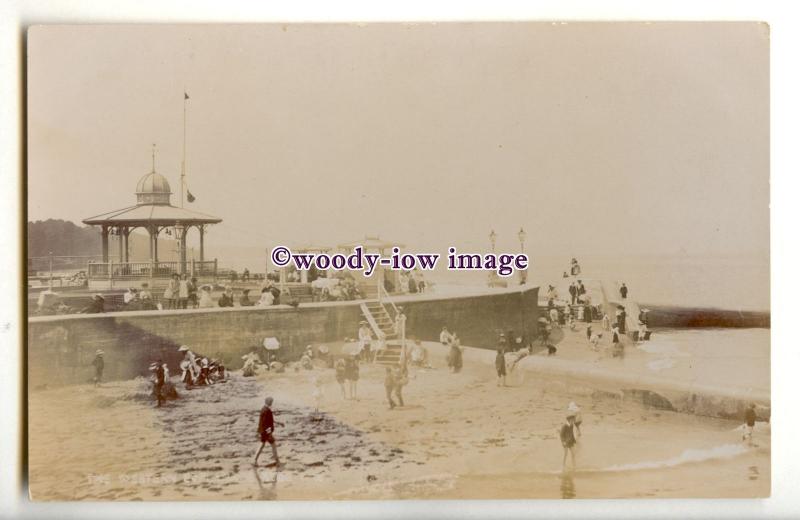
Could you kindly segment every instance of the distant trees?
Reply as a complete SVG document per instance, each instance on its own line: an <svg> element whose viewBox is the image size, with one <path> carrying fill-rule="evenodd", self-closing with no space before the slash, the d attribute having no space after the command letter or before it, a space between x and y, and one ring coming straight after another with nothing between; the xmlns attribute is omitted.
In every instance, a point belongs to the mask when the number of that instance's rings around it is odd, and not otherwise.
<svg viewBox="0 0 800 520"><path fill-rule="evenodd" d="M51 251L54 256L73 256L96 255L102 254L102 243L99 229L86 226L81 227L70 221L51 219L43 221L28 222L27 226L28 236L28 257L47 256Z"/></svg>

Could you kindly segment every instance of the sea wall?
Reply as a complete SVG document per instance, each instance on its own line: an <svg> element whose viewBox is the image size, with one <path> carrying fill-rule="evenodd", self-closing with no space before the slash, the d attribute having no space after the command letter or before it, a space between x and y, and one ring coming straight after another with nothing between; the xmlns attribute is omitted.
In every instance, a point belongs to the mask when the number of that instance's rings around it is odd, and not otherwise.
<svg viewBox="0 0 800 520"><path fill-rule="evenodd" d="M97 349L105 350L105 380L125 379L146 374L149 363L157 359L165 360L173 373L177 373L180 359L176 349L184 343L200 354L220 359L230 368L240 368L242 355L260 346L265 337L277 337L281 344L280 358L295 359L307 344L337 341L356 336L362 310L357 302L332 302L327 303L302 304L297 308L278 306L267 308L223 308L188 310L121 312L93 315L73 315L34 317L28 319L28 371L30 388L87 382L92 376L91 362ZM487 347L495 345L497 332L501 330L530 335L536 331L538 287L525 290L506 290L475 296L453 297L420 296L396 299L406 313L408 336L428 340L437 340L443 324L455 330L466 344Z"/></svg>

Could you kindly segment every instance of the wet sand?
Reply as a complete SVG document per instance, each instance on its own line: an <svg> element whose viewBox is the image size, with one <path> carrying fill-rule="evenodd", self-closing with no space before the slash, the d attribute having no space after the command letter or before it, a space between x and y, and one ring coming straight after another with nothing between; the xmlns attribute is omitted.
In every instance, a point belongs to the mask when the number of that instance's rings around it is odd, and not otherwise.
<svg viewBox="0 0 800 520"><path fill-rule="evenodd" d="M322 367L279 374L263 371L251 379L234 372L227 383L190 391L179 389L182 398L158 410L148 398L149 386L144 380L106 383L97 389L87 384L30 393L30 485L34 500L167 500L451 498L765 497L770 491L770 437L768 424L758 424L755 449L742 445L737 422L648 409L591 388L591 384L535 375L518 369L509 378L509 387L497 387L493 367L478 358L482 353L466 348L463 371L457 375L447 372L442 346L429 344L433 369L412 369L411 380L404 390L406 406L389 411L383 385L384 367L362 365L357 401L343 399L332 370ZM251 466L257 443L258 412L266 395L274 396L276 419L287 424L276 431L283 467L267 467L271 457L267 448L257 469ZM561 474L562 451L557 434L567 403L574 400L581 406L584 420L577 458L577 471ZM322 420L314 420L313 376L323 380Z"/></svg>

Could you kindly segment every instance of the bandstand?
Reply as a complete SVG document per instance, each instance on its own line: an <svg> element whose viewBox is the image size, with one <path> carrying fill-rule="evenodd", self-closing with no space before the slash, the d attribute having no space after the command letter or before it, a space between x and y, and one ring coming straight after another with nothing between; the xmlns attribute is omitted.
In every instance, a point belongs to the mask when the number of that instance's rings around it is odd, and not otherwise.
<svg viewBox="0 0 800 520"><path fill-rule="evenodd" d="M102 240L102 262L89 262L87 270L90 286L94 288L123 286L135 280L166 280L175 273L204 278L216 278L217 261L205 259L204 237L207 226L223 222L217 217L171 205L171 189L167 179L154 169L142 177L137 184L135 205L87 218L82 223L100 227ZM130 262L129 239L131 232L138 228L144 228L149 236L149 261ZM178 261L159 261L158 239L163 231L178 243ZM199 231L199 260L192 259L187 261L187 236L192 227ZM118 262L109 261L109 235L119 236Z"/></svg>

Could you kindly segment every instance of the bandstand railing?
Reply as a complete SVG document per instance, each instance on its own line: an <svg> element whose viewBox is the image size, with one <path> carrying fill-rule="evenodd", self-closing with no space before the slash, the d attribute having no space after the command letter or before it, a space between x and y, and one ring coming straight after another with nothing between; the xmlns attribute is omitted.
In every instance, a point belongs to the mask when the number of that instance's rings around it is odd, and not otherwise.
<svg viewBox="0 0 800 520"><path fill-rule="evenodd" d="M87 266L87 275L89 279L131 280L168 278L175 274L185 273L190 276L209 278L207 277L217 278L217 259L213 260L201 261L190 260L185 263L185 267L178 261L110 262L89 262Z"/></svg>

